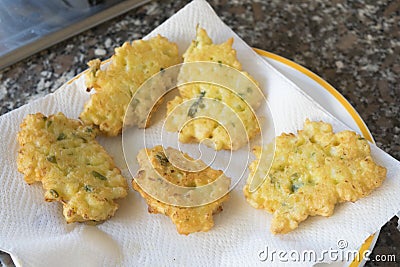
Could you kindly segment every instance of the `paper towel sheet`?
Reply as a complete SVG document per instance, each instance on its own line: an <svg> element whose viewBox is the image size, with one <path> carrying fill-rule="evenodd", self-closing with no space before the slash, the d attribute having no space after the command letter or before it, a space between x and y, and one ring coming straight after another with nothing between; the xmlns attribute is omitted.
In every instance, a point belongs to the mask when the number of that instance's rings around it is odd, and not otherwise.
<svg viewBox="0 0 400 267"><path fill-rule="evenodd" d="M84 80L82 76L71 84L63 86L56 92L0 117L1 142L0 147L2 172L0 178L0 249L10 253L17 265L32 266L128 266L145 265L158 266L175 264L189 266L232 265L268 265L283 264L277 259L273 262L261 262L259 258L260 252L267 250L299 251L314 250L319 256L324 250L337 249L338 240L345 240L348 250L357 249L369 235L376 231L400 210L400 163L375 146L371 145L374 160L388 169L387 178L381 187L367 197L356 202L338 205L332 218L314 217L302 223L297 230L282 236L274 236L268 232L272 216L261 210L254 209L247 204L242 193L243 181L233 190L231 199L224 204L224 211L215 216L215 227L207 233L197 233L186 236L180 236L167 216L148 214L144 200L131 190L127 198L119 201L120 207L113 218L95 227L78 223L67 225L63 217L61 203L44 203L41 184L27 185L23 179L23 175L17 172L16 158L18 148L16 137L22 119L28 114L38 112L50 114L60 111L72 118L77 118L89 96L85 91ZM215 42L222 42L231 37L235 39L234 46L244 69L258 80L266 94L274 117L276 133L293 132L301 128L306 118L332 123L335 132L349 128L329 114L294 84L261 58L221 21L205 1L195 0L152 32L146 38L161 34L179 44L180 53L184 52L194 37L196 24L205 28ZM112 138L100 138L100 141L115 158L120 167L124 168L120 137Z"/></svg>

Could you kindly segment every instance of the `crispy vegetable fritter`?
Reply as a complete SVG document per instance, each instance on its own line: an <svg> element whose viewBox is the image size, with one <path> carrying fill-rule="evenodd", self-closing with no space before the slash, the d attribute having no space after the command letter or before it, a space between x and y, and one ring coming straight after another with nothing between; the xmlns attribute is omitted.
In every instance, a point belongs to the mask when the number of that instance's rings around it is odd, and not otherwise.
<svg viewBox="0 0 400 267"><path fill-rule="evenodd" d="M173 184L186 187L196 187L205 185L215 181L218 177L222 176L224 191L229 189L230 179L224 176L222 171L214 170L208 167L198 172L193 172L185 171L173 166L164 153L164 149L159 145L151 149L143 149L139 152L137 157L140 167L137 175L132 181L133 188L141 194L148 204L148 211L151 213L159 213L169 216L176 226L178 233L186 235L192 233L201 231L205 232L211 229L214 224L213 219L213 215L222 211L222 203L229 198L228 194L211 203L202 206L194 207L180 207L167 204L156 199L144 191L135 179L140 183L146 183L151 186L153 185L156 190L163 190L162 183L151 183L159 178L161 174L163 178ZM169 147L167 150L173 153L178 151Z"/></svg>
<svg viewBox="0 0 400 267"><path fill-rule="evenodd" d="M242 67L236 56L236 51L232 48L233 38L231 38L224 43L220 44L214 44L204 29L198 27L196 39L191 44L183 56L185 63L206 61L221 64L220 73L216 72L215 69L198 64L198 67L191 67L185 73L185 66L183 66L178 80L187 80L187 76L192 76L200 73L205 76L212 77L216 76L218 80L226 75L226 82L240 88L230 88L233 92L221 86L205 83L194 83L186 85L182 85L178 87L180 96L176 96L173 100L168 103L167 110L167 114L173 114L174 119L167 124L168 131L179 131L179 140L184 143L196 142L200 142L206 139L210 140L216 150L227 149L238 149L254 137L260 132L260 127L253 110L258 108L262 100L262 95L255 81L248 73L241 71ZM180 129L178 115L171 113L174 109L187 99L194 99L196 100L190 108L187 114L183 114L182 119L187 120L198 115L214 118L217 114L226 121L225 128L234 125L227 131L217 120L207 119L199 119L193 120ZM248 81L252 81L252 85L245 88L241 85L232 83L231 79L236 80L238 77L230 77L227 73L229 67L239 70L236 75L243 75L248 77ZM219 105L204 101L205 98L213 99L217 101L216 103L224 103L228 106ZM239 132L238 123L241 123L245 133ZM228 67L221 67L226 64ZM189 71L194 68L195 70Z"/></svg>
<svg viewBox="0 0 400 267"><path fill-rule="evenodd" d="M125 113L129 103L134 94L141 85L150 77L167 67L180 63L181 58L178 53L178 48L175 43L169 42L167 38L159 36L146 40L137 40L131 43L127 42L121 47L115 49L115 54L112 56L110 65L105 70L101 70L100 65L100 60L96 59L89 62L90 69L86 77L86 85L88 90L95 89L95 94L91 95L90 100L86 103L83 111L79 116L85 124L92 125L90 124L98 125L101 132L109 136L117 136L122 130Z"/></svg>
<svg viewBox="0 0 400 267"><path fill-rule="evenodd" d="M20 126L21 130L18 134L18 140L20 147L17 162L19 171L25 175L25 181L29 184L40 181L45 191L45 201L59 201L63 203L63 213L67 222L102 221L113 216L119 206L113 200L127 196L128 187L126 179L120 174L120 170L114 164L113 160L95 139L97 130L76 120L69 119L60 113L48 117L40 113L28 115Z"/></svg>
<svg viewBox="0 0 400 267"><path fill-rule="evenodd" d="M302 130L298 131L298 135L290 134L283 134L276 138L276 149L273 164L264 182L255 192L249 192L250 177L267 174L266 166L263 162L264 157L271 152L257 147L254 151L258 159L250 165L251 174L244 189L244 193L247 200L253 207L273 213L271 232L275 234L282 234L287 233L297 228L299 223L305 220L309 216L319 215L324 216L332 215L336 203L348 201L354 202L370 194L373 190L381 185L386 176L386 169L376 164L371 157L369 144L364 138L352 131L344 131L334 134L330 124L322 122L311 122L307 119Z"/></svg>

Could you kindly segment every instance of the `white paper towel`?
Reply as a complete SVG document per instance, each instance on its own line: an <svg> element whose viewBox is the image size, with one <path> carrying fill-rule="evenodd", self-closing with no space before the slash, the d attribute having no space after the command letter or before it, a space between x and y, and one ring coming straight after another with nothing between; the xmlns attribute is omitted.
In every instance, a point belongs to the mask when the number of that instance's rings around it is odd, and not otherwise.
<svg viewBox="0 0 400 267"><path fill-rule="evenodd" d="M27 114L38 112L50 114L60 111L72 118L77 118L89 96L85 91L84 80L82 76L71 84L65 85L54 93L0 117L1 142L0 146L2 171L0 178L0 249L10 253L17 265L34 266L128 266L143 265L160 266L173 264L199 266L222 265L269 265L283 263L278 261L263 263L258 258L259 253L268 246L268 250L298 251L313 250L319 255L324 250L337 249L337 242L342 239L347 242L347 249L357 249L368 236L376 231L400 209L400 163L375 146L371 145L374 160L388 169L387 178L381 187L369 196L354 203L346 203L338 205L332 218L314 217L302 223L298 229L284 236L274 236L268 231L272 216L263 211L251 208L246 202L242 193L243 181L234 190L230 201L226 202L223 212L215 216L215 227L209 232L180 236L167 216L148 214L144 200L131 190L127 198L120 201L120 207L114 217L98 226L89 226L78 223L67 225L62 215L62 209L60 203L44 203L42 185L37 184L29 186L24 182L22 174L18 173L16 163L17 146L16 137L20 123ZM324 110L294 84L262 59L221 21L205 1L195 0L152 32L147 37L161 34L178 43L180 52L184 52L195 35L195 28L197 24L205 28L215 42L222 42L233 36L235 40L234 45L244 69L250 73L258 80L265 91L273 113L276 133L293 132L301 128L305 119L320 120L331 123L336 131L349 128ZM100 142L116 159L118 166L124 168L120 137L112 138L100 138Z"/></svg>

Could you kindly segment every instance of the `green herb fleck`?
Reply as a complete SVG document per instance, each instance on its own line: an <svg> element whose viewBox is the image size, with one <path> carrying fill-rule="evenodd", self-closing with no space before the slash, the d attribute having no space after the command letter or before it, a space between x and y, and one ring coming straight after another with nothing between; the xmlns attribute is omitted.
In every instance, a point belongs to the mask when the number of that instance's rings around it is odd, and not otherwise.
<svg viewBox="0 0 400 267"><path fill-rule="evenodd" d="M160 72L164 72L165 69L162 67L160 68Z"/></svg>
<svg viewBox="0 0 400 267"><path fill-rule="evenodd" d="M199 96L197 100L193 103L189 109L188 114L188 116L193 118L197 112L199 107L202 103L203 101L203 97L204 97L206 92L205 91L201 91Z"/></svg>
<svg viewBox="0 0 400 267"><path fill-rule="evenodd" d="M86 132L91 133L93 132L93 129L91 127L87 127L85 130Z"/></svg>
<svg viewBox="0 0 400 267"><path fill-rule="evenodd" d="M60 141L66 139L66 135L64 133L60 133L58 137L57 136L57 141Z"/></svg>
<svg viewBox="0 0 400 267"><path fill-rule="evenodd" d="M250 93L253 91L251 87L247 87L247 92Z"/></svg>
<svg viewBox="0 0 400 267"><path fill-rule="evenodd" d="M53 154L52 156L48 156L46 159L50 162L53 163L57 163L56 158Z"/></svg>
<svg viewBox="0 0 400 267"><path fill-rule="evenodd" d="M47 121L46 126L48 128L52 125L52 121Z"/></svg>
<svg viewBox="0 0 400 267"><path fill-rule="evenodd" d="M358 140L365 140L365 138L361 137L359 137Z"/></svg>
<svg viewBox="0 0 400 267"><path fill-rule="evenodd" d="M45 116L43 116L43 121L47 121L47 117Z"/></svg>
<svg viewBox="0 0 400 267"><path fill-rule="evenodd" d="M222 61L220 60L218 60L219 65L222 66Z"/></svg>
<svg viewBox="0 0 400 267"><path fill-rule="evenodd" d="M292 192L297 192L304 184L301 182L295 182L297 183L293 183L292 186Z"/></svg>
<svg viewBox="0 0 400 267"><path fill-rule="evenodd" d="M92 175L96 178L102 180L107 180L107 178L101 174L95 171L92 171Z"/></svg>
<svg viewBox="0 0 400 267"><path fill-rule="evenodd" d="M93 192L93 187L89 185L84 185L84 190L87 192Z"/></svg>
<svg viewBox="0 0 400 267"><path fill-rule="evenodd" d="M168 158L163 154L156 154L155 156L156 158L162 166L167 166L169 162Z"/></svg>
<svg viewBox="0 0 400 267"><path fill-rule="evenodd" d="M51 195L55 198L58 198L59 196L58 192L56 190L52 189L49 190L49 191Z"/></svg>
<svg viewBox="0 0 400 267"><path fill-rule="evenodd" d="M304 184L300 181L299 180L300 175L296 172L291 175L292 185L291 189L293 191L291 192L296 192L299 188L303 186Z"/></svg>

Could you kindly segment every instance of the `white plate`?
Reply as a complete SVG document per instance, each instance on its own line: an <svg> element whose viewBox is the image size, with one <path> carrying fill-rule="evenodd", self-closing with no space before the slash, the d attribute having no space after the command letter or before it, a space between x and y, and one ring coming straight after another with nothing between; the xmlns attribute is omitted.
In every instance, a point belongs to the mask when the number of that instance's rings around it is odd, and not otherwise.
<svg viewBox="0 0 400 267"><path fill-rule="evenodd" d="M329 112L351 128L359 133L372 142L374 142L374 140L364 121L351 104L332 86L316 74L296 63L273 53L258 49L254 49L259 55L263 56L266 61L272 65L288 78L298 85L298 86ZM360 247L360 256L367 249L371 251L374 247L379 235L379 231L364 241L359 242L363 243ZM345 266L347 265L352 267L365 265L365 260L359 262L355 261L349 264L344 264L341 262L329 264L318 264L318 266L328 266L332 267L337 266Z"/></svg>

